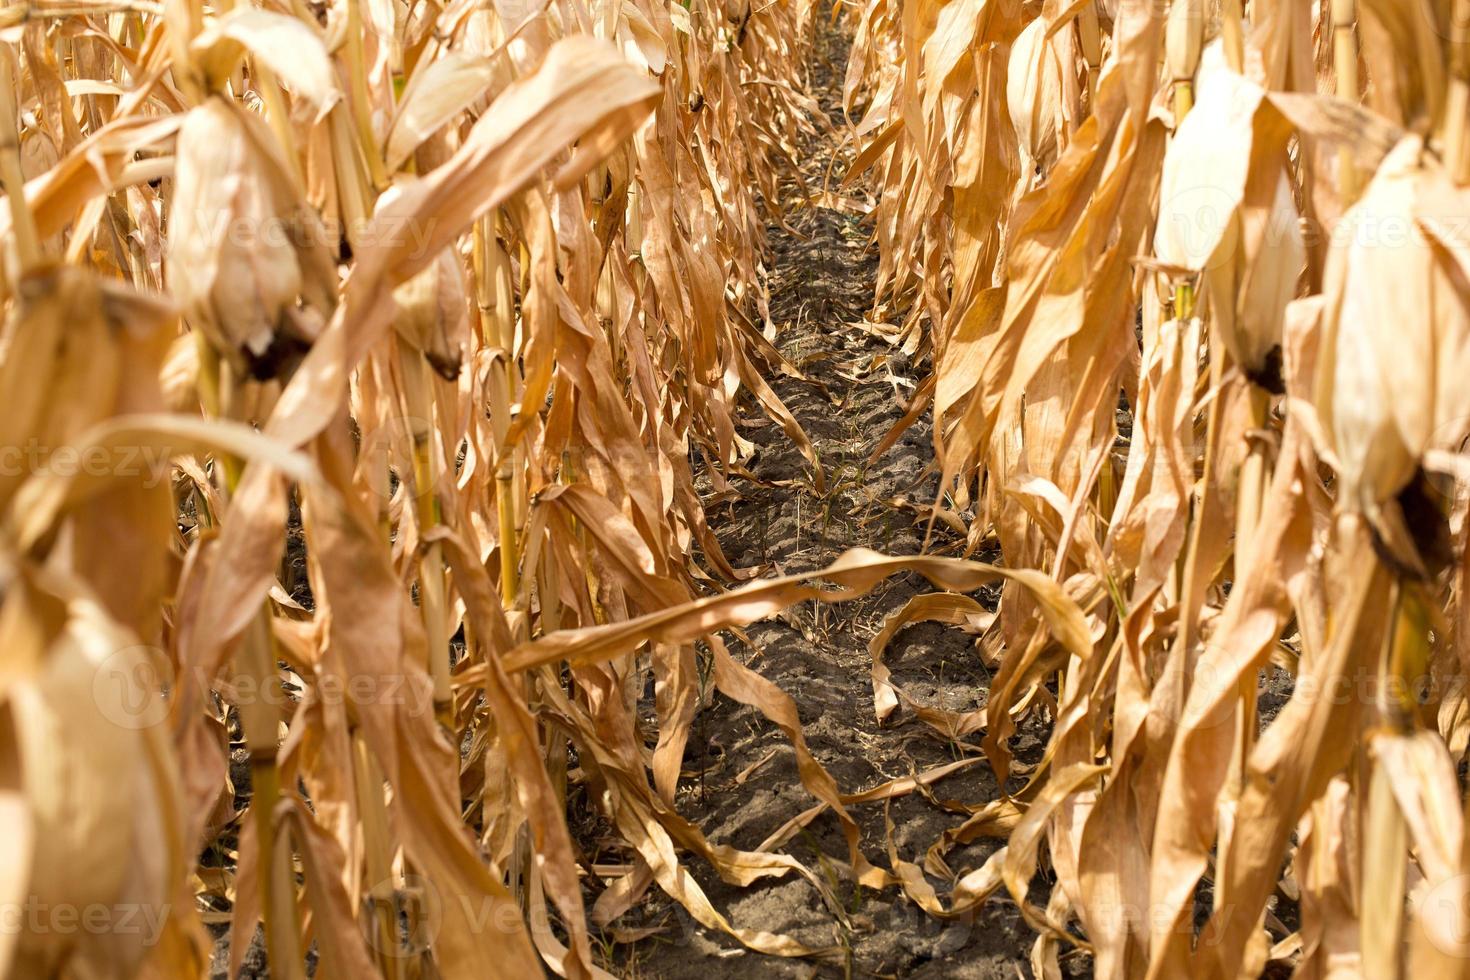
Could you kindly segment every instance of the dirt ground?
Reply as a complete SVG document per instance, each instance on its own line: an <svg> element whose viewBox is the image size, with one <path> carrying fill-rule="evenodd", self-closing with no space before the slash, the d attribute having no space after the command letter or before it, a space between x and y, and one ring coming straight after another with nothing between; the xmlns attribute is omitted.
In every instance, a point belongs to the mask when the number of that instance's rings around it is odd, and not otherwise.
<svg viewBox="0 0 1470 980"><path fill-rule="evenodd" d="M871 301L878 254L861 215L810 206L789 214L794 233L771 225L770 288L779 349L817 385L781 376L772 384L816 445L828 477L828 492L819 496L804 482L808 464L778 426L753 411L742 434L760 447L750 469L765 485L742 484L740 498L714 504L708 516L726 554L740 566L770 564L773 575L824 566L849 547L862 546L898 555L920 552L926 520L892 503L896 499L930 504L938 487L928 420L913 426L871 467L866 460L905 409L913 384L927 368L852 324L862 321ZM838 922L805 880L782 880L743 889L725 885L710 868L693 858L686 864L715 905L737 926L790 935L808 946L841 946L846 963L829 966L756 954L725 935L703 928L657 890L605 932L608 967L622 976L659 978L863 976L985 978L1030 976L1029 951L1035 937L1008 896L995 896L971 922L942 922L925 915L895 889L860 892L834 872L834 884L850 915L850 928ZM750 645L732 641L732 652L796 699L810 748L848 794L980 752L942 739L901 708L881 728L875 718L867 644L888 615L931 586L908 573L853 602L816 608L810 602L747 630ZM750 849L814 802L799 783L792 751L782 734L755 711L719 696L696 718L678 808L714 841ZM952 710L969 710L985 704L989 678L969 635L938 624L915 624L898 633L886 654L896 682L921 702ZM918 862L942 832L965 818L941 807L946 799L978 804L999 795L993 775L982 762L933 785L933 801L915 793L892 801L893 840L902 859ZM817 96L831 119L840 119L840 84L847 39L824 23L812 71ZM785 848L813 868L830 868L847 854L839 823L829 812L814 821ZM841 179L853 151L829 132L804 149L807 187L790 187L792 197L817 192L829 171ZM887 865L882 803L854 807L868 856ZM950 866L960 875L980 865L1001 842L983 840L949 853ZM1025 725L1012 743L1018 760L1035 760L1043 749L1045 732ZM614 938L655 924L659 933L622 946ZM1076 953L1063 959L1066 972L1085 976L1089 963ZM937 531L929 551L945 551L946 538ZM945 896L952 883L935 879L930 882ZM995 597L976 594L990 608Z"/></svg>

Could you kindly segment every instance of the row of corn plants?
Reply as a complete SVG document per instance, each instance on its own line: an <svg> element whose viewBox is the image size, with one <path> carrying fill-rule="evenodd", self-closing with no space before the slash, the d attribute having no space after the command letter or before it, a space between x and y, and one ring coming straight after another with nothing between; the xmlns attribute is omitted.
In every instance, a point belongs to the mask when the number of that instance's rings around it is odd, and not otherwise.
<svg viewBox="0 0 1470 980"><path fill-rule="evenodd" d="M1008 841L984 867L955 876L951 897L912 893L937 915L954 916L1005 888L1038 934L1031 956L1036 976L1057 976L1066 950L1089 950L1097 976L1466 976L1469 873L1464 784L1470 657L1466 559L1470 344L1470 144L1470 8L1460 0L1053 2L869 0L856 12L844 95L863 170L881 191L873 229L883 256L874 304L934 366L905 421L932 412L943 507L965 522L968 550L1051 578L1086 615L1085 645L1073 650L1029 629L1040 613L1034 594L1008 584L985 648L999 667L982 717L929 712L923 719L951 736L977 730L998 777L1017 774L1007 743L1021 718L1040 715L1053 725L1045 757L1012 800L986 804L927 853L925 870L942 875L947 850L984 834ZM1030 887L1040 860L1052 885L1040 905ZM891 685L874 660L879 703Z"/></svg>

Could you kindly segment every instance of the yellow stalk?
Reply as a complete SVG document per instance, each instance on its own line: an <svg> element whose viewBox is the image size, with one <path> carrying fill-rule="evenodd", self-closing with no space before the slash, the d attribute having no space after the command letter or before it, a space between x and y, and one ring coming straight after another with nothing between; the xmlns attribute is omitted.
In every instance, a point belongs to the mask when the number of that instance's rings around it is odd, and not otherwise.
<svg viewBox="0 0 1470 980"><path fill-rule="evenodd" d="M249 679L254 696L237 706L249 757L253 794L251 805L257 837L262 920L272 975L294 980L305 976L295 909L295 885L288 834L277 841L274 813L281 796L277 763L279 714L274 699L265 693L279 683L268 611L264 606L247 630L236 658L237 676Z"/></svg>
<svg viewBox="0 0 1470 980"><path fill-rule="evenodd" d="M60 20L80 16L97 16L108 13L128 14L155 13L159 4L154 0L89 0L73 4L57 3L38 8L31 2L16 2L7 7L0 7L0 29L12 27L30 21Z"/></svg>
<svg viewBox="0 0 1470 980"><path fill-rule="evenodd" d="M501 461L496 473L498 530L500 538L500 584L502 604L508 609L513 608L519 589L518 573L517 536L514 508L514 487L511 457L508 453Z"/></svg>
<svg viewBox="0 0 1470 980"><path fill-rule="evenodd" d="M1118 492L1118 483L1112 456L1112 449L1105 451L1105 457L1100 468L1098 479L1098 512L1102 519L1098 524L1098 533L1100 542L1106 531L1105 521L1109 521L1116 507Z"/></svg>
<svg viewBox="0 0 1470 980"><path fill-rule="evenodd" d="M257 59L251 58L251 70L256 88L266 107L267 120L276 138L298 190L305 189L305 180L284 96L274 73Z"/></svg>
<svg viewBox="0 0 1470 980"><path fill-rule="evenodd" d="M1222 400L1218 395L1210 401L1206 424L1204 465L1199 494L1192 508L1189 519L1189 535L1181 578L1180 617L1177 642L1185 644L1186 650L1191 646L1198 618L1196 596L1204 590L1198 576L1209 571L1199 569L1199 548L1204 525L1202 518L1214 489L1216 464L1215 458L1220 422ZM1210 356L1210 390L1217 391L1224 373L1224 353L1213 344Z"/></svg>
<svg viewBox="0 0 1470 980"><path fill-rule="evenodd" d="M362 153L373 188L379 193L388 187L388 181L385 165L372 127L369 89L367 84L361 8L361 0L346 0L347 21L345 53L350 91L349 97Z"/></svg>
<svg viewBox="0 0 1470 980"><path fill-rule="evenodd" d="M1174 89L1175 128L1180 124L1193 105L1193 78L1198 68L1203 40L1203 12L1200 0L1175 0L1169 11L1165 35L1165 50L1167 66Z"/></svg>
<svg viewBox="0 0 1470 980"><path fill-rule="evenodd" d="M599 598L598 579L590 561L586 560L589 553L586 530L574 517L571 521L571 527L576 537L579 554L584 558L582 567L586 586L595 622L600 625L607 621ZM578 475L570 453L563 452L561 475L561 482L566 485L571 485L576 482Z"/></svg>
<svg viewBox="0 0 1470 980"><path fill-rule="evenodd" d="M1101 46L1101 30L1095 3L1086 3L1078 14L1077 27L1079 44L1087 67L1087 82L1090 108L1094 102L1102 55Z"/></svg>
<svg viewBox="0 0 1470 980"><path fill-rule="evenodd" d="M401 980L403 959L397 955L398 937L397 911L394 900L393 877L388 819L383 793L384 777L362 733L354 732L353 739L355 784L359 815L362 826L365 868L370 886L367 898L372 910L371 926L377 939L378 964L385 980Z"/></svg>
<svg viewBox="0 0 1470 980"><path fill-rule="evenodd" d="M1407 732L1413 729L1413 717L1420 707L1414 695L1415 685L1428 675L1432 650L1429 638L1434 631L1429 606L1419 584L1405 580L1397 584L1395 593L1393 627L1387 661L1382 671L1390 682L1377 685L1381 700L1378 707L1386 725L1399 731Z"/></svg>
<svg viewBox="0 0 1470 980"><path fill-rule="evenodd" d="M1176 127L1192 109L1194 102L1192 80L1176 80L1172 93Z"/></svg>
<svg viewBox="0 0 1470 980"><path fill-rule="evenodd" d="M494 216L488 215L475 225L475 299L478 306L482 342L496 351L504 371L490 377L490 405L491 437L495 447L495 517L500 545L500 605L508 612L513 611L520 593L520 550L516 508L517 454L509 441L511 401L520 384L513 350L516 339L510 261L495 234ZM523 824L517 830L509 862L510 891L525 907L532 875L532 844L528 827ZM513 616L509 620L517 640L530 635L525 617ZM516 682L524 698L529 698L529 677L523 676ZM529 271L529 263L524 250L521 258Z"/></svg>
<svg viewBox="0 0 1470 980"><path fill-rule="evenodd" d="M1264 443L1260 438L1251 438L1249 451L1240 468L1237 485L1236 525L1234 546L1235 580L1239 583L1248 572L1255 533L1261 520L1263 499L1269 475ZM1244 786L1246 764L1253 746L1257 730L1257 679L1254 671L1245 671L1237 686L1238 710L1226 791L1235 799ZM1266 426L1270 395L1254 384L1248 384L1246 394L1249 411L1247 433L1254 433ZM1220 852L1228 851L1233 829L1232 825L1222 828Z"/></svg>
<svg viewBox="0 0 1470 980"><path fill-rule="evenodd" d="M1392 790L1391 782L1382 764L1374 761L1369 779L1362 840L1363 852L1362 873L1366 884L1359 922L1362 938L1364 976L1385 977L1401 976L1402 929L1409 841L1406 823Z"/></svg>
<svg viewBox="0 0 1470 980"><path fill-rule="evenodd" d="M1466 138L1470 130L1467 124L1470 113L1470 81L1457 77L1451 79L1446 102L1446 120L1444 130L1445 159L1455 182L1462 185L1470 182L1470 139Z"/></svg>
<svg viewBox="0 0 1470 980"><path fill-rule="evenodd" d="M1255 530L1260 521L1262 501L1268 476L1265 449L1260 439L1251 438L1249 454L1241 464L1236 514L1235 559L1238 578L1249 562L1251 545ZM1246 395L1249 401L1249 431L1261 430L1266 424L1269 405L1269 394L1252 383Z"/></svg>
<svg viewBox="0 0 1470 980"><path fill-rule="evenodd" d="M501 370L491 374L488 395L493 444L496 452L496 507L500 568L500 595L502 606L508 613L515 610L520 591L519 512L517 502L523 458L509 442L512 401L519 389L520 380L515 354L515 332L513 274L509 258L495 233L495 217L490 215L476 227L475 277L483 343L496 351ZM528 907L534 851L528 826L523 823L517 830L508 865L509 888L524 908ZM524 616L511 616L511 627L517 641L529 637L529 624ZM522 244L523 296L528 294L530 269L529 253ZM532 678L523 674L519 681L522 697L530 701Z"/></svg>
<svg viewBox="0 0 1470 980"><path fill-rule="evenodd" d="M1357 8L1356 0L1332 0L1331 9L1333 28L1333 64L1338 97L1354 103L1358 102L1360 89L1356 32ZM1339 149L1339 192L1345 204L1351 203L1358 196L1360 181L1350 148Z"/></svg>
<svg viewBox="0 0 1470 980"><path fill-rule="evenodd" d="M39 266L44 258L35 221L24 194L24 180L20 156L19 115L16 97L19 74L13 62L10 45L0 45L0 180L4 185L12 217L11 234L14 240L17 277L24 276Z"/></svg>
<svg viewBox="0 0 1470 980"><path fill-rule="evenodd" d="M499 331L494 319L496 307L495 293L489 271L492 266L491 248L498 249L498 243L494 241L493 217L487 214L475 222L472 241L472 259L474 271L474 285L482 345L493 346Z"/></svg>
<svg viewBox="0 0 1470 980"><path fill-rule="evenodd" d="M372 196L365 184L361 151L352 131L352 123L344 106L340 103L331 110L329 121L335 175L341 216L349 242L356 249L356 237L364 227L372 211Z"/></svg>
<svg viewBox="0 0 1470 980"><path fill-rule="evenodd" d="M1381 761L1372 758L1363 838L1363 880L1375 883L1364 895L1364 907L1359 923L1363 939L1365 975L1386 976L1399 974L1409 846L1408 826L1392 788L1392 782ZM1375 694L1378 723L1368 731L1390 736L1404 735L1416 730L1414 716L1418 706L1412 694L1414 682L1429 670L1431 621L1429 611L1417 585L1401 578L1392 582L1389 602L1392 626L1385 637Z"/></svg>
<svg viewBox="0 0 1470 980"><path fill-rule="evenodd" d="M630 184L628 192L626 209L627 217L625 236L627 247L632 254L641 254L643 238L643 223L641 215L641 204L642 194L639 184L635 181Z"/></svg>
<svg viewBox="0 0 1470 980"><path fill-rule="evenodd" d="M448 615L444 569L441 545L432 542L425 550L422 560L420 583L420 599L429 651L431 675L436 718L447 727L453 727L453 696L450 676Z"/></svg>
<svg viewBox="0 0 1470 980"><path fill-rule="evenodd" d="M1450 52L1450 78L1442 136L1447 164L1456 183L1463 184L1470 183L1470 130L1470 0L1454 0L1452 6Z"/></svg>
<svg viewBox="0 0 1470 980"><path fill-rule="evenodd" d="M1174 318L1181 321L1187 320L1195 315L1195 290L1193 284L1188 282L1178 282L1173 285L1172 305Z"/></svg>
<svg viewBox="0 0 1470 980"><path fill-rule="evenodd" d="M420 353L400 343L399 347L407 414L412 421L416 515L422 535L441 523L442 515L436 488L442 467L434 441L433 424L434 416L433 379L429 363ZM420 570L420 605L429 651L429 664L436 715L442 723L452 727L452 688L450 679L447 593L441 545L431 542L423 548Z"/></svg>
<svg viewBox="0 0 1470 980"><path fill-rule="evenodd" d="M1244 72L1243 18L1241 0L1221 0L1220 14L1222 43L1230 69L1240 73ZM1258 6L1253 5L1253 15Z"/></svg>
<svg viewBox="0 0 1470 980"><path fill-rule="evenodd" d="M304 964L296 918L295 886L289 839L276 841L274 814L281 793L277 762L280 718L276 698L269 695L279 683L269 604L263 604L243 635L235 659L235 675L251 696L241 698L237 710L251 768L253 795L251 805L257 837L257 862L261 894L261 914L272 975L293 980L304 976ZM237 380L228 364L219 358L218 352L200 340L200 394L207 407L212 401L219 416L232 417L238 394ZM235 492L242 472L239 459L225 453L220 459L224 477L224 494Z"/></svg>
<svg viewBox="0 0 1470 980"><path fill-rule="evenodd" d="M515 479L517 470L515 451L507 444L512 400L519 381L513 356L514 326L510 289L511 273L508 259L494 232L494 218L492 214L476 223L473 247L476 301L479 310L482 343L497 351L500 372L491 376L488 394L492 434L497 454L495 471L497 523L500 546L500 591L503 608L509 610L514 606L519 589L519 566Z"/></svg>
<svg viewBox="0 0 1470 980"><path fill-rule="evenodd" d="M203 28L203 10L201 0L164 0L164 10L169 29L167 33L172 57L174 83L190 102L197 103L206 95L193 68L189 49L189 45Z"/></svg>
<svg viewBox="0 0 1470 980"><path fill-rule="evenodd" d="M229 92L236 99L243 98L245 92L244 79L244 64L237 64L230 74L228 81ZM215 5L217 15L227 13L236 8L236 0L216 0Z"/></svg>
<svg viewBox="0 0 1470 980"><path fill-rule="evenodd" d="M1172 84L1174 123L1176 131L1193 107L1194 101L1193 79L1198 68L1203 40L1203 12L1200 0L1175 0L1169 11L1165 37L1166 61ZM1174 317L1182 322L1193 315L1194 306L1193 285L1177 282L1173 288Z"/></svg>

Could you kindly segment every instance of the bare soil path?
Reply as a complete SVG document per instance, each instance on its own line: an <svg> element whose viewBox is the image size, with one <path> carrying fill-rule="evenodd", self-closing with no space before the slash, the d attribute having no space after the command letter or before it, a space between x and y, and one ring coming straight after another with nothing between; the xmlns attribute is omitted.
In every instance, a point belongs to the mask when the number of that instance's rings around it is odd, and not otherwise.
<svg viewBox="0 0 1470 980"><path fill-rule="evenodd" d="M855 327L870 305L877 260L869 226L859 216L818 206L790 210L790 200L811 197L845 173L854 150L828 132L805 148L804 185L787 188L790 231L771 225L771 298L781 352L819 385L780 376L772 384L814 442L827 473L828 491L820 496L805 485L806 462L779 427L754 412L742 434L760 446L751 471L768 485L743 485L741 498L712 505L709 516L726 554L740 566L770 563L775 574L826 565L848 547L862 546L900 555L920 552L926 521L893 501L932 502L937 483L928 421L917 423L872 466L866 461L903 411L920 368L881 340ZM696 858L687 865L716 906L737 926L787 934L812 947L840 946L843 962L835 966L763 956L701 926L657 892L606 931L608 966L622 976L667 978L859 976L989 978L1027 976L1033 935L1008 897L994 897L971 922L944 923L928 917L894 890L857 892L837 868L847 852L837 819L824 813L786 845L787 852L829 876L849 915L843 925L804 880L784 880L743 889L727 886ZM748 629L749 645L734 640L733 652L797 700L810 748L848 794L978 753L975 748L946 742L901 709L881 728L875 718L867 644L887 616L930 586L907 574L857 601L814 609L810 603ZM753 710L718 696L698 717L686 757L679 809L715 841L750 849L814 802L798 781L793 753L781 733ZM899 632L887 654L896 681L922 702L951 710L969 710L984 704L989 678L971 638L956 629L921 623ZM899 857L918 863L943 830L965 819L949 801L977 804L998 796L995 780L983 762L935 784L930 799L916 793L893 801L889 813ZM829 118L838 119L848 39L823 18L811 72L814 90ZM869 858L887 865L883 805L854 807ZM948 855L957 875L978 867L1001 842L984 839ZM1043 745L1039 730L1023 725L1013 745L1019 759L1036 758ZM651 925L663 931L623 946L613 940ZM953 882L931 881L943 896Z"/></svg>

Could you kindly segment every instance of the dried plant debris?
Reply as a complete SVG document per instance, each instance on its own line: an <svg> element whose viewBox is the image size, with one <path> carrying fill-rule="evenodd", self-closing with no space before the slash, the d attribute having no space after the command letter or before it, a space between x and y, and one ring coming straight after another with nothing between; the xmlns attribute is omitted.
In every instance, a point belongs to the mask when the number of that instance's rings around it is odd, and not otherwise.
<svg viewBox="0 0 1470 980"><path fill-rule="evenodd" d="M499 0L47 1L0 5L0 822L0 977L429 977L779 974L1460 977L1470 975L1464 764L1470 744L1470 454L1470 3L1020 3L1013 0Z"/></svg>

